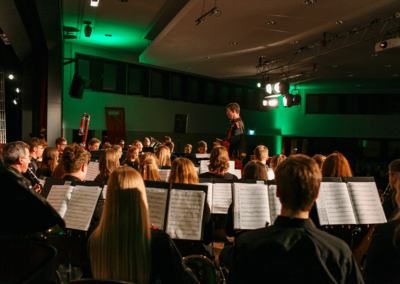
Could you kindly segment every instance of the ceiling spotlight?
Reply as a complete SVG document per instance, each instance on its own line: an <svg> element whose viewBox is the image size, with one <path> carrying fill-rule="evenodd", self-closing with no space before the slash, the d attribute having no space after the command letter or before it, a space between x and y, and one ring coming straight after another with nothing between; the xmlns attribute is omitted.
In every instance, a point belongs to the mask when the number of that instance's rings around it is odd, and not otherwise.
<svg viewBox="0 0 400 284"><path fill-rule="evenodd" d="M91 22L92 21L84 21L84 24L86 24L85 31L84 29L85 35L85 37L90 37L92 32L92 27L90 26Z"/></svg>
<svg viewBox="0 0 400 284"><path fill-rule="evenodd" d="M112 37L112 35L110 34L105 34L106 37Z"/></svg>
<svg viewBox="0 0 400 284"><path fill-rule="evenodd" d="M268 107L271 108L275 108L279 107L279 99L274 96L275 97L268 97L267 95L263 101L263 105Z"/></svg>
<svg viewBox="0 0 400 284"><path fill-rule="evenodd" d="M279 87L280 83L278 83L274 85L274 89L275 93L280 93L280 88Z"/></svg>
<svg viewBox="0 0 400 284"><path fill-rule="evenodd" d="M263 106L267 106L268 103L267 100L263 100Z"/></svg>
<svg viewBox="0 0 400 284"><path fill-rule="evenodd" d="M291 107L295 105L300 105L301 103L301 96L299 94L295 95L290 94L286 94L283 99L284 105L286 107Z"/></svg>
<svg viewBox="0 0 400 284"><path fill-rule="evenodd" d="M230 45L237 45L239 43L235 42L230 42Z"/></svg>
<svg viewBox="0 0 400 284"><path fill-rule="evenodd" d="M272 91L273 89L271 84L267 84L266 87L266 92L270 94L272 94Z"/></svg>
<svg viewBox="0 0 400 284"><path fill-rule="evenodd" d="M275 25L277 23L273 21L271 21L266 23L269 25Z"/></svg>
<svg viewBox="0 0 400 284"><path fill-rule="evenodd" d="M289 91L290 87L288 82L281 82L279 85L279 93L284 95L285 94L289 93Z"/></svg>
<svg viewBox="0 0 400 284"><path fill-rule="evenodd" d="M9 74L8 78L11 80L15 79L14 78L14 75L13 74Z"/></svg>
<svg viewBox="0 0 400 284"><path fill-rule="evenodd" d="M13 102L16 106L18 104L18 100L16 99L14 99Z"/></svg>
<svg viewBox="0 0 400 284"><path fill-rule="evenodd" d="M279 104L279 100L277 99L272 99L268 100L268 106L273 107L278 106Z"/></svg>
<svg viewBox="0 0 400 284"><path fill-rule="evenodd" d="M261 83L257 83L257 87L260 88L261 87Z"/></svg>
<svg viewBox="0 0 400 284"><path fill-rule="evenodd" d="M302 3L305 4L314 4L318 1L316 0L306 0Z"/></svg>
<svg viewBox="0 0 400 284"><path fill-rule="evenodd" d="M99 4L99 0L91 0L91 6L93 7L97 7Z"/></svg>
<svg viewBox="0 0 400 284"><path fill-rule="evenodd" d="M290 43L292 44L299 44L299 41L294 41L292 42Z"/></svg>
<svg viewBox="0 0 400 284"><path fill-rule="evenodd" d="M20 90L17 86L16 91L16 93L20 93Z"/></svg>
<svg viewBox="0 0 400 284"><path fill-rule="evenodd" d="M337 25L340 25L345 23L345 21L339 20L341 21L337 21L333 22Z"/></svg>

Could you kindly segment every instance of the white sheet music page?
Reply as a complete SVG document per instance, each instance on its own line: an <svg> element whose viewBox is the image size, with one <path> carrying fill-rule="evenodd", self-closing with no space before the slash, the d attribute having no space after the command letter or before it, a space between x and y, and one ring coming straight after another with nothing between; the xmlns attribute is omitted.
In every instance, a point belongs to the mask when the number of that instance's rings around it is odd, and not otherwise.
<svg viewBox="0 0 400 284"><path fill-rule="evenodd" d="M268 168L267 174L268 178L268 180L273 180L275 179L274 170L273 172L272 168Z"/></svg>
<svg viewBox="0 0 400 284"><path fill-rule="evenodd" d="M234 171L234 175L238 177L238 179L242 179L242 174L241 169L235 169Z"/></svg>
<svg viewBox="0 0 400 284"><path fill-rule="evenodd" d="M210 162L208 161L210 160L201 160L200 163L200 174L204 173L209 172L209 170L208 166Z"/></svg>
<svg viewBox="0 0 400 284"><path fill-rule="evenodd" d="M270 225L273 225L277 217L280 215L282 206L280 201L278 197L276 196L277 186L275 185L270 185L268 186L269 200L270 208L271 220Z"/></svg>
<svg viewBox="0 0 400 284"><path fill-rule="evenodd" d="M104 185L102 193L102 197L105 199L106 199L107 189L107 185Z"/></svg>
<svg viewBox="0 0 400 284"><path fill-rule="evenodd" d="M235 175L236 175L235 166L235 161L229 161L229 168L227 172L232 174ZM239 176L238 178L240 178Z"/></svg>
<svg viewBox="0 0 400 284"><path fill-rule="evenodd" d="M206 185L208 186L207 197L207 202L212 212L213 196L213 184L211 183L199 183L199 185Z"/></svg>
<svg viewBox="0 0 400 284"><path fill-rule="evenodd" d="M230 183L216 183L214 184L213 185L213 199L212 212L210 213L217 214L227 214L229 207L232 202L232 184Z"/></svg>
<svg viewBox="0 0 400 284"><path fill-rule="evenodd" d="M169 169L159 169L159 173L162 180L167 181L169 180L169 178L171 170Z"/></svg>
<svg viewBox="0 0 400 284"><path fill-rule="evenodd" d="M49 194L46 200L58 213L63 219L64 216L66 211L67 211L72 192L74 191L74 187L73 187L69 185L53 185L50 190Z"/></svg>
<svg viewBox="0 0 400 284"><path fill-rule="evenodd" d="M85 180L86 181L94 181L94 180L100 172L99 167L99 163L97 161L95 162L90 161L90 162L88 166L87 173Z"/></svg>
<svg viewBox="0 0 400 284"><path fill-rule="evenodd" d="M89 227L90 223L101 192L101 188L94 186L79 186L81 185L75 187L68 209L63 219L64 219L67 228L72 229L87 231Z"/></svg>
<svg viewBox="0 0 400 284"><path fill-rule="evenodd" d="M195 154L196 158L200 158L198 159L202 158L206 158L207 159L208 158L209 159L211 154L209 153L200 154L202 153L197 153Z"/></svg>
<svg viewBox="0 0 400 284"><path fill-rule="evenodd" d="M149 210L149 215L150 223L157 227L157 228L164 231L164 225L166 214L166 207L167 203L168 189L162 188L150 188L146 187L147 198Z"/></svg>
<svg viewBox="0 0 400 284"><path fill-rule="evenodd" d="M234 199L234 229L240 229L249 230L261 228L265 227L266 222L271 223L269 206L268 191L268 185L257 184L233 183Z"/></svg>
<svg viewBox="0 0 400 284"><path fill-rule="evenodd" d="M201 240L202 224L205 199L205 192L196 190L182 190L172 189L170 195L169 210L166 232L174 239Z"/></svg>
<svg viewBox="0 0 400 284"><path fill-rule="evenodd" d="M327 214L326 205L325 203L324 192L321 188L322 184L325 184L323 183L320 184L319 194L317 199L315 203L317 210L319 221L320 225L329 225L329 220Z"/></svg>
<svg viewBox="0 0 400 284"><path fill-rule="evenodd" d="M323 196L328 222L329 220L329 225L348 225L357 223L355 217L349 194L347 187L345 183L322 182L320 186L320 190L319 194ZM324 226L326 221L325 217L320 217L320 224ZM320 208L318 204L318 200L320 197L317 198L317 204L318 214L320 214ZM321 218L325 222L321 223ZM323 212L323 208L321 208L321 212Z"/></svg>
<svg viewBox="0 0 400 284"><path fill-rule="evenodd" d="M387 222L379 197L378 191L375 182L348 182L347 185L357 220L358 224L378 224Z"/></svg>

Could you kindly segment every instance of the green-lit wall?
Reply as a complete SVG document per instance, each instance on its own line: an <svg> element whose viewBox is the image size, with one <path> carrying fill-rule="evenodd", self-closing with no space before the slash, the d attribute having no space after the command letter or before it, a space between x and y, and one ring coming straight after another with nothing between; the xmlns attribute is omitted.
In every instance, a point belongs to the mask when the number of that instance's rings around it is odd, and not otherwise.
<svg viewBox="0 0 400 284"><path fill-rule="evenodd" d="M175 114L189 114L188 134L181 135L181 151L186 143L190 143L195 147L200 140L205 140L211 149L211 144L217 137L222 138L226 137L229 121L226 115L226 109L222 107L152 98L115 94L85 90L83 99L71 98L68 94L74 72L74 64L65 66L63 110L63 119L64 135L68 141L72 142L72 130L79 128L80 117L84 113L89 113L91 117L90 124L90 130L95 130L95 136L101 140L102 130L106 130L105 107L116 107L125 108L126 132L126 139L128 144L137 139L142 140L146 136L152 136L160 141L164 135L171 136L175 144L179 136L173 132ZM280 153L281 134L275 119L278 113L269 113L243 110L241 114L247 130L254 130L256 135L247 135L247 145L265 144L270 150L271 154ZM65 43L65 57L74 58L76 53L85 54L133 63L137 63L137 57L102 50L69 43Z"/></svg>

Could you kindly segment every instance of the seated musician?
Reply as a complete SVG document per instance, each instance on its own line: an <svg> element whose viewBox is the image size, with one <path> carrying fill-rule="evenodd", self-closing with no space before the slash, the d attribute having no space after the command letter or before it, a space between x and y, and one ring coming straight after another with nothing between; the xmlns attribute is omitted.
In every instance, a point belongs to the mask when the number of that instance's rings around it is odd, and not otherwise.
<svg viewBox="0 0 400 284"><path fill-rule="evenodd" d="M30 146L29 157L30 155L30 167L33 171L35 174L39 167L39 161L42 157L44 149L48 146L48 143L43 139L37 138L33 138L29 141L28 145Z"/></svg>
<svg viewBox="0 0 400 284"><path fill-rule="evenodd" d="M320 168L321 169L322 169L322 165L326 158L326 156L319 154L315 155L311 158L316 161Z"/></svg>
<svg viewBox="0 0 400 284"><path fill-rule="evenodd" d="M280 163L284 161L287 157L286 156L282 154L280 154L273 156L271 159L271 165L274 172L275 170Z"/></svg>
<svg viewBox="0 0 400 284"><path fill-rule="evenodd" d="M61 153L62 153L62 151L67 145L67 140L65 138L61 137L57 138L55 142L57 149L58 152Z"/></svg>
<svg viewBox="0 0 400 284"><path fill-rule="evenodd" d="M205 141L202 141L198 142L198 152L201 154L205 154L207 151L207 143Z"/></svg>
<svg viewBox="0 0 400 284"><path fill-rule="evenodd" d="M398 191L398 185L400 170L400 159L392 161L389 165L389 187L385 193L384 192L383 209L386 217L388 221L393 220L397 217L400 212L398 204L397 206L396 198Z"/></svg>
<svg viewBox="0 0 400 284"><path fill-rule="evenodd" d="M143 149L143 145L141 141L137 140L136 139L133 143L133 146L136 146L139 150L139 155L142 153Z"/></svg>
<svg viewBox="0 0 400 284"><path fill-rule="evenodd" d="M138 147L134 146L130 146L127 151L125 160L124 160L122 164L125 165L129 166L137 170L139 169L139 151Z"/></svg>
<svg viewBox="0 0 400 284"><path fill-rule="evenodd" d="M102 149L104 150L107 149L112 148L112 146L109 142L105 142L102 146L101 150Z"/></svg>
<svg viewBox="0 0 400 284"><path fill-rule="evenodd" d="M119 147L120 145L121 149L124 149L125 147L125 141L123 140L119 140L118 145Z"/></svg>
<svg viewBox="0 0 400 284"><path fill-rule="evenodd" d="M36 173L36 174L39 178L40 176L51 177L55 168L57 167L58 163L59 151L54 148L48 147L44 150L43 154L43 158L40 166Z"/></svg>
<svg viewBox="0 0 400 284"><path fill-rule="evenodd" d="M330 154L324 161L322 165L322 176L325 177L352 177L353 175L349 162L343 154L338 152L337 152Z"/></svg>
<svg viewBox="0 0 400 284"><path fill-rule="evenodd" d="M145 186L143 180L138 172L129 167L120 167L111 174L108 183L106 202L103 217L98 227L91 235L88 245L93 277L97 279L127 281L134 283L197 283L196 279L189 274L182 262L182 258L168 234L152 227L150 223Z"/></svg>
<svg viewBox="0 0 400 284"><path fill-rule="evenodd" d="M162 145L164 145L165 146L167 142L172 142L172 139L168 136L164 136L166 137L163 137L161 144Z"/></svg>
<svg viewBox="0 0 400 284"><path fill-rule="evenodd" d="M373 233L371 242L366 255L367 256L363 274L365 283L369 284L376 283L380 283L384 284L389 283L400 283L400 269L399 271L400 263L400 214L397 214L392 220L387 223L377 225ZM400 206L400 192L396 189L395 200L398 209ZM398 188L400 184L400 179L395 180L395 187ZM400 160L393 161L399 163ZM398 172L394 175L398 176Z"/></svg>
<svg viewBox="0 0 400 284"><path fill-rule="evenodd" d="M98 150L100 146L101 141L96 138L92 138L88 143L88 151Z"/></svg>
<svg viewBox="0 0 400 284"><path fill-rule="evenodd" d="M185 147L185 152L186 154L190 154L192 150L192 145L191 144L187 144Z"/></svg>
<svg viewBox="0 0 400 284"><path fill-rule="evenodd" d="M150 139L147 137L145 137L143 141L144 148L145 147L150 147Z"/></svg>
<svg viewBox="0 0 400 284"><path fill-rule="evenodd" d="M155 155L152 153L148 152L143 154L140 158L139 169L139 171L141 175L144 180L155 181L163 181L160 176L158 169L157 159Z"/></svg>
<svg viewBox="0 0 400 284"><path fill-rule="evenodd" d="M6 170L11 173L27 187L25 188L31 188L35 191L36 192L40 192L41 188L37 184L32 188L32 184L31 181L24 177L23 174L27 172L28 167L30 163L29 152L30 146L22 141L17 141L15 142L10 142L3 148L2 155Z"/></svg>
<svg viewBox="0 0 400 284"><path fill-rule="evenodd" d="M65 172L63 168L62 161L62 156L58 164L53 171L51 178L56 179L63 179L65 176Z"/></svg>
<svg viewBox="0 0 400 284"><path fill-rule="evenodd" d="M93 181L103 182L107 182L111 174L119 165L119 155L117 151L113 149L107 149L101 153L99 161L99 168L100 172Z"/></svg>
<svg viewBox="0 0 400 284"><path fill-rule="evenodd" d="M229 159L228 152L225 147L221 146L220 146L213 148L213 149L210 156L210 164L208 165L209 171L210 172L203 173L198 176L201 178L207 178L226 179L230 179L237 180L238 178L237 176L230 173L228 173L229 165Z"/></svg>
<svg viewBox="0 0 400 284"><path fill-rule="evenodd" d="M156 158L157 156L158 162L158 166L164 169L171 169L171 161L170 154L171 156L170 149L166 146L160 145L157 149Z"/></svg>
<svg viewBox="0 0 400 284"><path fill-rule="evenodd" d="M317 198L322 177L317 163L309 157L302 155L294 155L284 161L276 168L275 173L277 188L277 195L282 205L281 213L276 220L273 226L243 233L237 237L233 252L232 264L229 276L229 284L243 283L364 283L361 274L349 247L341 240L316 228L309 217L309 211Z"/></svg>
<svg viewBox="0 0 400 284"><path fill-rule="evenodd" d="M254 160L258 161L265 165L265 168L268 169L267 161L269 157L269 151L267 147L263 145L258 145L253 152L254 154Z"/></svg>
<svg viewBox="0 0 400 284"><path fill-rule="evenodd" d="M121 146L117 145L113 145L112 148L113 149L117 152L118 158L119 160L123 154Z"/></svg>
<svg viewBox="0 0 400 284"><path fill-rule="evenodd" d="M168 142L164 145L169 148L170 152L170 156L171 162L172 163L177 157L174 152L174 143L172 142Z"/></svg>

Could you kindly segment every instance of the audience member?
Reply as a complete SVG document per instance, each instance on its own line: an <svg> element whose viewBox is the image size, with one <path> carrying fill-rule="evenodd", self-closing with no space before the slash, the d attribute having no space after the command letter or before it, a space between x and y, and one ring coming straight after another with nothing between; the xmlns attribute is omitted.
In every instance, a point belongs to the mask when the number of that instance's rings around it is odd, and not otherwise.
<svg viewBox="0 0 400 284"><path fill-rule="evenodd" d="M392 161L389 165L389 184L390 188L389 191L384 199L383 203L383 207L385 214L386 217L388 221L393 220L399 213L399 207L396 201L396 197L398 192L399 192L398 188L400 169L400 159L399 159Z"/></svg>
<svg viewBox="0 0 400 284"><path fill-rule="evenodd" d="M152 153L148 152L143 154L140 158L139 171L142 176L144 180L157 181L163 181L160 176L158 169L157 159L155 155Z"/></svg>
<svg viewBox="0 0 400 284"><path fill-rule="evenodd" d="M150 147L150 139L147 137L145 137L143 141L143 146L146 147Z"/></svg>
<svg viewBox="0 0 400 284"><path fill-rule="evenodd" d="M165 169L171 168L171 161L170 156L171 154L169 148L166 146L161 145L157 148L157 152L156 154L158 161L158 166L163 167L161 168Z"/></svg>
<svg viewBox="0 0 400 284"><path fill-rule="evenodd" d="M400 249L399 244L400 238L400 214L397 214L392 220L385 224L378 224L375 228L369 248L366 256L367 256L363 274L365 283L369 284L382 283L382 284L389 283L400 283ZM400 206L400 191L395 190L396 193L394 197L398 209ZM399 188L400 180L396 177L397 179L391 178L395 184L394 188ZM400 160L396 160L391 163L391 166L395 161L398 167ZM394 175L398 176L398 172Z"/></svg>
<svg viewBox="0 0 400 284"><path fill-rule="evenodd" d="M94 181L105 182L107 182L111 174L119 165L119 156L118 152L114 149L107 149L101 153L99 161L99 168L100 172L97 176Z"/></svg>
<svg viewBox="0 0 400 284"><path fill-rule="evenodd" d="M233 248L233 257L229 277L229 283L263 283L267 281L271 283L363 283L362 277L349 247L343 241L316 228L309 217L309 212L318 196L319 187L322 179L320 169L315 161L303 155L294 155L282 162L275 170L275 176L277 187L277 195L282 205L281 213L276 220L273 226L243 233L239 235Z"/></svg>
<svg viewBox="0 0 400 284"><path fill-rule="evenodd" d="M109 142L105 142L102 146L103 151L104 150L107 149L112 148L112 146Z"/></svg>
<svg viewBox="0 0 400 284"><path fill-rule="evenodd" d="M326 158L326 156L319 154L315 155L311 158L315 161L316 161L319 166L319 167L322 171L322 165Z"/></svg>
<svg viewBox="0 0 400 284"><path fill-rule="evenodd" d="M167 234L160 230L151 228L150 224L145 186L141 177L137 172L129 167L120 167L112 173L108 182L107 201L104 211L104 215L99 226L92 234L89 240L90 259L94 278L98 279L126 281L137 283L155 283L159 280L163 283L198 283L187 271L182 263L182 259L173 242Z"/></svg>
<svg viewBox="0 0 400 284"><path fill-rule="evenodd" d="M228 152L225 147L221 146L217 147L215 147L211 152L210 159L210 163L208 166L209 172L203 173L198 176L201 178L207 178L226 179L230 179L237 180L238 178L237 176L230 173L228 173L229 165L229 159Z"/></svg>
<svg viewBox="0 0 400 284"><path fill-rule="evenodd" d="M329 155L324 161L322 165L322 176L325 177L352 177L353 175L349 164L347 160L344 156L344 155L338 152Z"/></svg>
<svg viewBox="0 0 400 284"><path fill-rule="evenodd" d="M122 164L125 165L129 166L137 170L139 169L139 151L138 147L134 146L130 146L126 154L126 157Z"/></svg>
<svg viewBox="0 0 400 284"><path fill-rule="evenodd" d="M271 160L271 165L274 172L275 172L275 170L280 163L284 161L287 157L286 156L282 154L278 154L278 155L273 156Z"/></svg>
<svg viewBox="0 0 400 284"><path fill-rule="evenodd" d="M202 141L198 142L198 152L201 154L205 154L207 151L207 143L205 141Z"/></svg>
<svg viewBox="0 0 400 284"><path fill-rule="evenodd" d="M65 138L61 137L60 137L58 138L57 138L55 142L57 149L57 150L59 153L63 151L62 150L66 147L67 147L67 140Z"/></svg>
<svg viewBox="0 0 400 284"><path fill-rule="evenodd" d="M88 144L88 149L89 151L98 150L100 146L100 142L102 142L96 138L92 138L92 140L91 138Z"/></svg>
<svg viewBox="0 0 400 284"><path fill-rule="evenodd" d="M58 164L58 149L49 147L48 147L44 150L43 157L40 167L36 173L37 177L43 176L47 177L51 177L54 171Z"/></svg>
<svg viewBox="0 0 400 284"><path fill-rule="evenodd" d="M192 150L192 145L191 144L187 144L185 147L185 152L186 154L190 154Z"/></svg>
<svg viewBox="0 0 400 284"><path fill-rule="evenodd" d="M31 167L33 171L35 174L39 167L39 161L42 157L44 149L48 146L48 143L43 139L37 138L33 138L29 141L28 145L30 146L29 157L30 155L30 169Z"/></svg>
<svg viewBox="0 0 400 284"><path fill-rule="evenodd" d="M7 170L11 173L28 188L32 188L31 181L24 177L23 174L27 172L28 167L30 163L29 152L30 146L22 141L17 141L15 142L11 142L6 145L3 149L2 153L3 161ZM36 184L33 188L34 191L38 193L41 191L40 186Z"/></svg>
<svg viewBox="0 0 400 284"><path fill-rule="evenodd" d="M118 158L119 160L123 154L121 146L117 145L113 145L112 148L113 149L117 152Z"/></svg>

